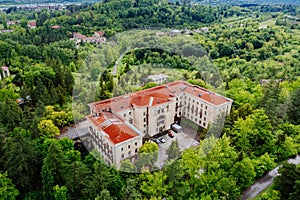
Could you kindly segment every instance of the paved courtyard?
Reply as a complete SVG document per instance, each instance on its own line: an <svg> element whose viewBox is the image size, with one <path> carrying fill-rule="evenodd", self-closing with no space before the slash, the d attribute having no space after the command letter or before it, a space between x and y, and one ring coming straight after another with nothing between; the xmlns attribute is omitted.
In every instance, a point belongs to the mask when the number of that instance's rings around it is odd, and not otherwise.
<svg viewBox="0 0 300 200"><path fill-rule="evenodd" d="M194 128L184 123L181 124L182 128L182 132L178 133L173 132L174 136L173 138L172 138L167 135L162 136L162 138L164 138L166 142L164 143L160 143L158 144L159 148L158 159L156 163L155 163L157 167L162 168L165 163L168 159L168 155L167 157L166 151L169 147L172 141L174 141L177 139L180 150L182 151L191 147L200 145L199 144L199 134L197 134L197 130Z"/></svg>

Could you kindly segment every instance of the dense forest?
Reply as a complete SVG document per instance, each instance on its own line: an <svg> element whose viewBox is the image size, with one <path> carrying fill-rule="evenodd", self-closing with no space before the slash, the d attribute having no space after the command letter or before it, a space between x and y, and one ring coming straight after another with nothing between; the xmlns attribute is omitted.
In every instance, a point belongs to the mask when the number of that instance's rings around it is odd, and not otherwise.
<svg viewBox="0 0 300 200"><path fill-rule="evenodd" d="M0 199L143 199L238 199L243 191L270 170L300 152L300 27L299 22L300 8L294 5L230 6L188 5L155 0L113 0L89 5L70 5L64 10L56 11L42 10L38 12L12 9L0 13L0 30L12 30L8 32L0 32L0 66L7 66L11 76L0 79ZM154 169L150 172L141 168L146 164L142 161L134 165L126 160L121 163L121 170L106 165L96 152L74 147L73 141L66 138L56 139L62 128L84 118L88 103L131 91L144 89L156 85L151 83L143 86L139 81L152 70L144 70L152 62L159 68L165 68L173 74L180 73L174 80L179 78L218 92L234 100L231 113L227 118L220 138L203 137L199 146L180 152L177 144L173 143L168 151L168 155L171 161L161 170ZM300 177L300 167L293 164L284 163L276 180L258 199L297 199L300 195L299 185ZM138 28L143 31L125 35L117 50L115 43L97 44L82 43L78 46L71 39L74 31L89 36L96 31L104 31L108 41L114 41L118 34ZM147 29L151 32L151 27L166 32L175 29L181 30L180 35L172 37L167 35L152 36L170 49L162 49L151 46ZM112 75L114 65L122 51L131 45L136 45L127 52L119 63L117 73ZM157 152L157 148L146 143L138 154L147 155ZM88 99L89 82L97 84L95 99ZM184 48L187 42L194 51L199 50L200 58ZM36 21L36 28L28 28L28 22ZM135 169L142 172L136 174L126 173ZM208 69L216 69L219 73L208 73ZM156 156L152 156L147 162L155 162ZM71 108L75 101L77 112ZM20 21L15 24L8 24L9 21ZM0 73L5 73L2 67Z"/></svg>

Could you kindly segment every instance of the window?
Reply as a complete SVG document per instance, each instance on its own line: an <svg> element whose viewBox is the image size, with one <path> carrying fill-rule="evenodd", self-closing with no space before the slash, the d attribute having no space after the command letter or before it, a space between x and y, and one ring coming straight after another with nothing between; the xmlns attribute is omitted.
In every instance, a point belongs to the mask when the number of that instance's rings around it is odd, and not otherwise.
<svg viewBox="0 0 300 200"><path fill-rule="evenodd" d="M194 103L194 98L192 102Z"/></svg>
<svg viewBox="0 0 300 200"><path fill-rule="evenodd" d="M162 108L162 114L164 112L164 108Z"/></svg>
<svg viewBox="0 0 300 200"><path fill-rule="evenodd" d="M129 112L130 117L131 116L131 112Z"/></svg>
<svg viewBox="0 0 300 200"><path fill-rule="evenodd" d="M146 122L146 118L144 118L143 121Z"/></svg>
<svg viewBox="0 0 300 200"><path fill-rule="evenodd" d="M180 99L182 99L182 96L180 96Z"/></svg>
<svg viewBox="0 0 300 200"><path fill-rule="evenodd" d="M204 114L205 116L207 113L207 111L205 111Z"/></svg>
<svg viewBox="0 0 300 200"><path fill-rule="evenodd" d="M205 109L207 109L207 106L205 106Z"/></svg>
<svg viewBox="0 0 300 200"><path fill-rule="evenodd" d="M200 119L199 122L200 125L202 123Z"/></svg>
<svg viewBox="0 0 300 200"><path fill-rule="evenodd" d="M164 116L160 116L157 120L157 127L161 125L164 125L165 123L165 117Z"/></svg>
<svg viewBox="0 0 300 200"><path fill-rule="evenodd" d="M144 129L146 126L146 124L144 124Z"/></svg>
<svg viewBox="0 0 300 200"><path fill-rule="evenodd" d="M139 152L138 151L137 147L135 150L135 153Z"/></svg>
<svg viewBox="0 0 300 200"><path fill-rule="evenodd" d="M121 151L123 151L123 148L121 148Z"/></svg>
<svg viewBox="0 0 300 200"><path fill-rule="evenodd" d="M126 114L122 115L125 117L126 117Z"/></svg>
<svg viewBox="0 0 300 200"><path fill-rule="evenodd" d="M199 102L197 102L197 105L199 105Z"/></svg>
<svg viewBox="0 0 300 200"><path fill-rule="evenodd" d="M135 142L135 146L137 146L137 142Z"/></svg>
<svg viewBox="0 0 300 200"><path fill-rule="evenodd" d="M206 123L203 123L204 128L206 125Z"/></svg>
<svg viewBox="0 0 300 200"><path fill-rule="evenodd" d="M160 114L160 108L158 111L158 114Z"/></svg>
<svg viewBox="0 0 300 200"><path fill-rule="evenodd" d="M130 145L128 145L128 149L130 149Z"/></svg>
<svg viewBox="0 0 300 200"><path fill-rule="evenodd" d="M204 117L204 121L206 121L206 117Z"/></svg>
<svg viewBox="0 0 300 200"><path fill-rule="evenodd" d="M128 154L129 156L131 153L131 151L129 151Z"/></svg>
<svg viewBox="0 0 300 200"><path fill-rule="evenodd" d="M143 114L145 117L146 113L146 112L144 112Z"/></svg>
<svg viewBox="0 0 300 200"><path fill-rule="evenodd" d="M144 130L143 133L146 134L146 130Z"/></svg>
<svg viewBox="0 0 300 200"><path fill-rule="evenodd" d="M123 155L122 153L121 158L124 158L124 154Z"/></svg>

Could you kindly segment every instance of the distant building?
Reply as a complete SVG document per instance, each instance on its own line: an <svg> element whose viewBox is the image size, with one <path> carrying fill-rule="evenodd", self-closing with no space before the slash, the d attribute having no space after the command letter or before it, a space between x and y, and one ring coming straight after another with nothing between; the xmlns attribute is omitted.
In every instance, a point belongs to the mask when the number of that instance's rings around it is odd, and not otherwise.
<svg viewBox="0 0 300 200"><path fill-rule="evenodd" d="M207 27L202 27L200 30L203 32L209 32L209 28Z"/></svg>
<svg viewBox="0 0 300 200"><path fill-rule="evenodd" d="M13 30L0 30L0 33L6 33L13 32Z"/></svg>
<svg viewBox="0 0 300 200"><path fill-rule="evenodd" d="M165 36L167 34L164 32L160 31L155 33L157 34L155 35L160 36Z"/></svg>
<svg viewBox="0 0 300 200"><path fill-rule="evenodd" d="M16 21L6 21L7 26L15 25L16 23Z"/></svg>
<svg viewBox="0 0 300 200"><path fill-rule="evenodd" d="M36 22L37 21L31 21L33 22L28 22L28 27L31 28L36 28L37 27Z"/></svg>
<svg viewBox="0 0 300 200"><path fill-rule="evenodd" d="M58 29L62 28L58 25L55 25L50 27L53 29Z"/></svg>
<svg viewBox="0 0 300 200"><path fill-rule="evenodd" d="M162 84L163 83L167 80L168 76L169 75L162 74L159 74L155 75L149 75L148 77L148 81L154 82L158 84Z"/></svg>
<svg viewBox="0 0 300 200"><path fill-rule="evenodd" d="M75 41L77 47L81 43L93 43L97 44L104 43L106 42L106 38L104 36L105 32L101 31L97 31L99 32L96 32L90 37L85 36L85 35L75 32L73 34L73 38L70 39L74 41Z"/></svg>
<svg viewBox="0 0 300 200"><path fill-rule="evenodd" d="M134 160L139 148L142 146L142 141L143 137L151 137L163 131L170 129L173 124L179 121L181 117L184 117L201 127L206 128L211 124L215 122L222 113L226 115L230 114L231 107L233 100L199 87L183 81L177 81L167 84L105 100L89 104L90 110L90 115L86 117L89 122L89 128L92 139L93 146L100 152L107 164L114 164L119 167L121 161L128 158Z"/></svg>
<svg viewBox="0 0 300 200"><path fill-rule="evenodd" d="M169 35L171 36L180 35L181 33L181 31L179 30L170 30Z"/></svg>
<svg viewBox="0 0 300 200"><path fill-rule="evenodd" d="M4 66L1 67L0 79L3 79L10 76L10 72L8 67Z"/></svg>

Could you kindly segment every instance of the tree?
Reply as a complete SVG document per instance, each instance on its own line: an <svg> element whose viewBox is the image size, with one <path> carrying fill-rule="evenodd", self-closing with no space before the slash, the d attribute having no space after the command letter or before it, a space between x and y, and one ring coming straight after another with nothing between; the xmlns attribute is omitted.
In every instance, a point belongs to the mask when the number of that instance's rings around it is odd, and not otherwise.
<svg viewBox="0 0 300 200"><path fill-rule="evenodd" d="M154 167L154 165L158 158L158 146L156 143L152 142L147 142L143 144L143 145L139 150L138 155L138 159L135 163L136 165L138 170L140 170L145 167L152 168L150 167Z"/></svg>
<svg viewBox="0 0 300 200"><path fill-rule="evenodd" d="M12 182L12 180L7 177L7 173L0 173L0 199L4 199L3 200L7 199L14 200L19 195L19 191L17 190L15 186Z"/></svg>
<svg viewBox="0 0 300 200"><path fill-rule="evenodd" d="M166 152L168 156L168 159L175 159L179 157L181 155L180 148L179 148L177 139L174 141L172 141L169 147Z"/></svg>
<svg viewBox="0 0 300 200"><path fill-rule="evenodd" d="M139 178L141 183L140 186L141 191L149 198L154 197L161 198L165 196L168 188L168 186L169 185L165 184L165 179L166 181L167 177L162 171L156 172L151 173L146 171L141 174Z"/></svg>
<svg viewBox="0 0 300 200"><path fill-rule="evenodd" d="M267 172L271 170L275 167L276 167L276 163L274 162L274 158L271 158L267 152L261 156L253 161L256 174L256 177L261 177Z"/></svg>
<svg viewBox="0 0 300 200"><path fill-rule="evenodd" d="M9 176L20 191L24 192L34 188L36 182L38 182L38 177L36 176L38 168L37 169L38 154L35 149L32 141L27 137L31 134L23 129L16 129L10 134L13 136L8 137L5 142L3 149L4 153L1 158L4 162L4 169L7 170Z"/></svg>
<svg viewBox="0 0 300 200"><path fill-rule="evenodd" d="M135 165L128 159L121 161L120 170L122 172L129 173L133 173L137 172L137 169Z"/></svg>
<svg viewBox="0 0 300 200"><path fill-rule="evenodd" d="M54 182L54 178L52 173L47 165L44 165L42 168L41 174L42 178L42 191L44 200L51 199L55 198L54 197L54 190L53 192L54 187L53 186Z"/></svg>
<svg viewBox="0 0 300 200"><path fill-rule="evenodd" d="M51 176L53 176L53 185L51 185L47 188L52 188L48 190L53 190L53 186L58 185L58 184L65 185L66 183L66 177L68 170L68 161L66 156L62 149L61 145L59 144L57 140L51 140L48 149L46 157L43 159L43 163L42 174L43 175L45 170L46 177L45 175L43 178L44 183L48 184L50 182L46 180Z"/></svg>
<svg viewBox="0 0 300 200"><path fill-rule="evenodd" d="M121 199L127 200L136 199L134 200L142 199L142 195L141 194L137 188L138 184L136 179L133 179L129 178L126 180L126 184L122 187L122 197Z"/></svg>
<svg viewBox="0 0 300 200"><path fill-rule="evenodd" d="M275 178L274 183L274 189L279 191L280 193L280 199L286 200L293 199L290 197L293 197L296 193L293 192L299 192L299 189L294 189L295 186L299 186L300 174L300 169L294 164L290 164L286 162L285 162L281 168L279 169L279 173L280 175Z"/></svg>
<svg viewBox="0 0 300 200"><path fill-rule="evenodd" d="M68 172L66 175L66 183L65 185L68 189L69 195L71 199L79 199L83 197L84 197L83 191L86 185L88 185L88 184L91 179L91 170L84 164L80 161L74 161L70 163L69 167Z"/></svg>
<svg viewBox="0 0 300 200"><path fill-rule="evenodd" d="M56 136L59 135L60 131L59 131L58 127L55 126L52 120L42 120L38 125L38 127L37 127L39 131L41 136L47 138L51 138Z"/></svg>
<svg viewBox="0 0 300 200"><path fill-rule="evenodd" d="M242 151L250 155L260 156L271 149L271 142L274 137L272 133L272 127L269 118L265 115L263 110L256 110L244 120L240 118L234 123L234 127L230 133L234 143L238 150Z"/></svg>
<svg viewBox="0 0 300 200"><path fill-rule="evenodd" d="M97 200L112 200L115 198L111 197L110 192L106 189L105 189L101 191L99 195L96 195L98 196L94 199Z"/></svg>
<svg viewBox="0 0 300 200"><path fill-rule="evenodd" d="M242 189L246 188L252 184L256 175L252 161L248 158L244 158L242 161L238 162L235 163L231 170L231 175L237 179L237 185Z"/></svg>
<svg viewBox="0 0 300 200"><path fill-rule="evenodd" d="M112 195L119 198L122 185L121 187L121 181L119 176L115 169L109 168L107 166L102 160L98 160L100 161L95 162L93 166L94 170L93 169L93 174L90 181L87 184L84 189L83 194L84 192L84 197L93 198L94 198L104 190L108 190Z"/></svg>
<svg viewBox="0 0 300 200"><path fill-rule="evenodd" d="M59 185L55 185L57 186L54 186L53 191L54 189L54 199L57 200L68 200L67 195L68 190L66 186L62 186L60 187Z"/></svg>
<svg viewBox="0 0 300 200"><path fill-rule="evenodd" d="M298 88L294 90L290 96L291 102L289 106L288 115L291 122L295 124L300 124L300 104L299 100L300 92L300 87L298 87Z"/></svg>

